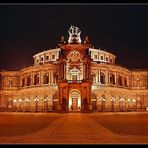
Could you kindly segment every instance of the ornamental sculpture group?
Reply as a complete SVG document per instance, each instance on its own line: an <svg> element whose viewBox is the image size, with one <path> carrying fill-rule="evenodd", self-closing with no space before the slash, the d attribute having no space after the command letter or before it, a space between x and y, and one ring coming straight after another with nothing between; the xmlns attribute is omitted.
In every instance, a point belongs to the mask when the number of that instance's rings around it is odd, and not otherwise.
<svg viewBox="0 0 148 148"><path fill-rule="evenodd" d="M71 25L71 26L68 32L69 34L69 36L68 43L73 44L71 43L75 44L77 43L80 44L81 43L81 39L80 36L81 32L79 28L75 26Z"/></svg>

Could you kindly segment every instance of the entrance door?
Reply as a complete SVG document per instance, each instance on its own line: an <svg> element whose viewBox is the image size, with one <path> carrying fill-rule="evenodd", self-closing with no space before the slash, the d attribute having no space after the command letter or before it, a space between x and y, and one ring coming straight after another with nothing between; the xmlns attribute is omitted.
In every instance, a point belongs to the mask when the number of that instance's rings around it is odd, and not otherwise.
<svg viewBox="0 0 148 148"><path fill-rule="evenodd" d="M78 99L76 98L72 98L72 109L73 111L77 111L78 109Z"/></svg>
<svg viewBox="0 0 148 148"><path fill-rule="evenodd" d="M68 103L69 107L69 111L80 111L81 109L81 98L80 91L76 89L72 89L69 93L69 102Z"/></svg>

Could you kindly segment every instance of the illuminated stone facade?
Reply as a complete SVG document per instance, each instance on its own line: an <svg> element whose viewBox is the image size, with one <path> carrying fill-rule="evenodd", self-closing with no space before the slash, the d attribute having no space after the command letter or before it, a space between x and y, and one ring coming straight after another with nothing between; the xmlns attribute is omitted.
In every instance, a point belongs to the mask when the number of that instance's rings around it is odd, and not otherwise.
<svg viewBox="0 0 148 148"><path fill-rule="evenodd" d="M83 112L102 111L145 111L148 106L148 70L130 70L124 67L117 65L115 60L116 56L104 50L92 48L89 40L87 36L83 42L81 41L80 34L81 32L78 27L71 26L69 30L69 35L68 44L62 35L58 48L54 49L50 49L39 53L33 56L34 60L34 65L17 71L0 71L0 111L14 111L23 112L27 111L38 112L47 112L51 111L56 112L74 112L79 111Z"/></svg>

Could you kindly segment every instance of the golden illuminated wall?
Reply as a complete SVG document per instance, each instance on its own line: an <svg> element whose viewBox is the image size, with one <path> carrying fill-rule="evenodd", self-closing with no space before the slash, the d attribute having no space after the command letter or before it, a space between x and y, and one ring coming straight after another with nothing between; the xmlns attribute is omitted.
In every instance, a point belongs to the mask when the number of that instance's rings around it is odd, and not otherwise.
<svg viewBox="0 0 148 148"><path fill-rule="evenodd" d="M43 111L47 110L48 105L48 111L53 111L53 107L56 112L58 100L58 76L60 75L57 71L57 59L60 49L58 48L56 49L42 52L34 56L35 65L18 71L0 71L0 110L21 111ZM102 110L109 111L114 108L117 111L121 110L136 109L145 109L148 105L148 71L138 70L132 71L127 69L127 68L115 65L115 56L105 51L91 49L92 62L91 65L91 71L92 85L91 92L92 108L93 110L102 111ZM71 81L71 76L70 71L68 71L70 65L67 62L66 67L66 79ZM79 79L82 80L83 78L83 67L80 65ZM104 56L102 62L101 61L101 56ZM49 56L49 61L47 60L47 56ZM54 56L54 54L58 54ZM43 54L44 56L42 60Z"/></svg>
<svg viewBox="0 0 148 148"><path fill-rule="evenodd" d="M64 111L63 109L64 107L67 112L71 106L74 99L79 101L79 110L84 111L124 111L145 110L148 105L148 71L140 70L132 71L124 67L120 66L116 64L116 56L105 49L95 49L91 44L87 35L83 42L80 36L81 32L79 28L75 26L71 25L68 32L69 36L68 42L65 41L64 36L62 36L58 45L58 48L45 50L34 55L33 58L34 61L33 66L16 71L0 71L0 110L7 111L58 111ZM73 95L79 97L77 98L72 98Z"/></svg>
<svg viewBox="0 0 148 148"><path fill-rule="evenodd" d="M102 50L99 48L100 49L89 48L89 50L91 53L91 59L93 59L93 61L98 62L100 62L114 65L115 63L116 56L104 50Z"/></svg>
<svg viewBox="0 0 148 148"><path fill-rule="evenodd" d="M120 110L121 103L122 103L123 109L133 108L135 105L135 108L145 108L148 104L148 86L147 88L148 80L148 72L146 71L131 71L127 69L120 66L111 65L103 64L93 64L92 69L92 78L93 82L92 89L92 101L96 101L98 110L101 110L101 105L103 98L105 101L105 110L110 110L113 102L112 100L114 99L114 106L116 110ZM110 77L114 76L114 80Z"/></svg>
<svg viewBox="0 0 148 148"><path fill-rule="evenodd" d="M54 97L56 93L57 95L56 75L56 67L53 65L49 64L46 64L42 65L38 65L30 67L27 68L17 72L13 72L7 71L1 72L1 99L0 97L1 103L1 108L7 108L9 104L15 105L16 103L16 107L17 109L20 103L22 108L25 110L27 98L29 98L30 104L30 110L34 111L35 101L38 100L38 110L43 110L44 108L45 100L45 96L48 97L48 106L51 107L53 103L53 95ZM10 105L9 108L11 109Z"/></svg>
<svg viewBox="0 0 148 148"><path fill-rule="evenodd" d="M55 48L57 49L50 49L39 53L34 55L33 57L34 59L34 65L44 63L53 62L57 61L57 60L59 57L59 53L61 49L59 48Z"/></svg>
<svg viewBox="0 0 148 148"><path fill-rule="evenodd" d="M19 79L18 72L16 71L5 71L1 72L1 76L0 80L1 78L0 86L1 84L1 88L0 103L1 101L0 105L1 109L3 109L7 107L8 103L8 99L11 97L12 97L13 92L17 90L18 89Z"/></svg>
<svg viewBox="0 0 148 148"><path fill-rule="evenodd" d="M132 71L132 90L133 96L134 94L136 98L138 103L142 104L143 107L148 106L148 71L144 70L136 70Z"/></svg>

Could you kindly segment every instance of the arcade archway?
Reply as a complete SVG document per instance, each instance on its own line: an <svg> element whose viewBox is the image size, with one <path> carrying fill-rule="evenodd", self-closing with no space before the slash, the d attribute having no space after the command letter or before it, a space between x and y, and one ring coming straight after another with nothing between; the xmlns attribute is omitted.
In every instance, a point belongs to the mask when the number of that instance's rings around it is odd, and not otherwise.
<svg viewBox="0 0 148 148"><path fill-rule="evenodd" d="M69 94L69 111L80 111L81 109L81 98L80 91L76 89L74 89L70 91Z"/></svg>

